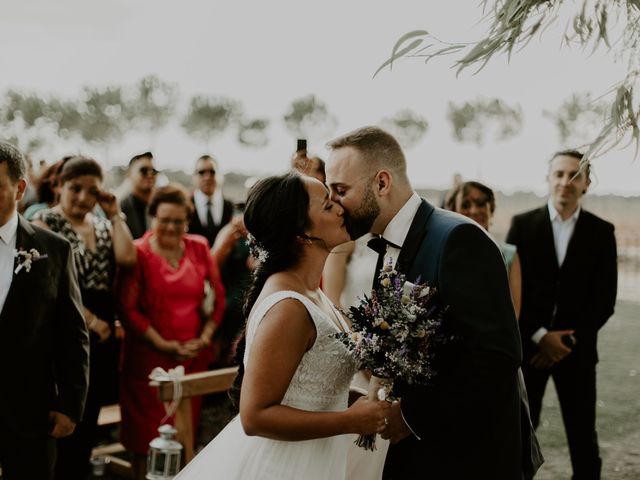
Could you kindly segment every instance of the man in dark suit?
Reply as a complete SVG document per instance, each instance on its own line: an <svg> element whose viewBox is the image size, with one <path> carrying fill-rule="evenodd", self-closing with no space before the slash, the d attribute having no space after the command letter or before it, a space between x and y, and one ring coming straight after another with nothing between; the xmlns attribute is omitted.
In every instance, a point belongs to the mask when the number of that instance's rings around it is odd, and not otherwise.
<svg viewBox="0 0 640 480"><path fill-rule="evenodd" d="M55 439L70 435L82 416L88 381L89 339L82 312L81 299L70 244L60 236L30 224L17 213L17 203L22 197L26 187L23 155L14 147L6 143L0 143L0 364L4 365L2 393L0 397L0 461L4 480L23 479L51 479L55 460Z"/></svg>
<svg viewBox="0 0 640 480"><path fill-rule="evenodd" d="M563 151L554 155L550 163L548 179L550 196L547 205L514 217L506 241L517 246L522 266L522 309L520 319L524 357L523 370L530 401L531 415L534 426L538 425L544 392L549 376L553 377L563 416L575 479L599 479L601 468L595 423L597 343L597 333L614 311L617 287L617 263L616 244L613 225L582 209L580 201L590 185L589 166L580 169L581 154L576 151Z"/></svg>
<svg viewBox="0 0 640 480"><path fill-rule="evenodd" d="M233 204L223 197L216 178L218 168L215 160L209 155L203 155L197 160L193 177L195 188L192 198L194 210L189 226L189 233L204 236L212 247L218 233L231 219L233 215Z"/></svg>
<svg viewBox="0 0 640 480"><path fill-rule="evenodd" d="M154 167L153 162L153 156L151 152L145 152L131 158L127 173L132 189L131 193L124 197L120 203L122 212L126 215L126 222L134 239L142 237L149 227L148 204L155 185L155 178L158 172Z"/></svg>
<svg viewBox="0 0 640 480"><path fill-rule="evenodd" d="M494 480L531 478L538 466L528 456L530 439L529 419L523 407L518 383L518 370L521 360L520 336L510 295L505 266L498 247L477 224L459 215L433 207L414 192L407 176L404 154L393 136L375 127L364 127L328 143L332 151L327 164L327 182L331 190L331 197L344 208L345 224L353 239L369 232L382 236L387 247L381 251L386 263L391 258L398 270L405 273L409 281L425 282L438 289L439 302L448 308L443 321L443 329L455 339L441 348L437 355L437 375L429 386L408 385L396 380L396 390L401 400L393 404L383 436L391 440L383 478L392 479L428 478L443 479L490 478Z"/></svg>

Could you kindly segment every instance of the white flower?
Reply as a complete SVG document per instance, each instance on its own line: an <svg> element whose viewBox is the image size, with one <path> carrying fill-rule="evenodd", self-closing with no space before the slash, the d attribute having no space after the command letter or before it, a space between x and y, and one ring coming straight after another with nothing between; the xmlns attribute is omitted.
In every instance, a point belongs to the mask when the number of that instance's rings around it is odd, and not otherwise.
<svg viewBox="0 0 640 480"><path fill-rule="evenodd" d="M43 259L47 258L47 254L40 254L37 249L33 248L28 251L21 248L14 250L14 256L17 260L17 266L14 271L14 274L18 274L23 268L26 272L30 272L31 268L33 262Z"/></svg>

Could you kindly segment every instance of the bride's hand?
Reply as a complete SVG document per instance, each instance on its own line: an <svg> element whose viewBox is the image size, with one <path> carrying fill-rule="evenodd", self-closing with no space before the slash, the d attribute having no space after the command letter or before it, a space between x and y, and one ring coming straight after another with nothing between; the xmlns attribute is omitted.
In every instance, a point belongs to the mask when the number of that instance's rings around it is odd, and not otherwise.
<svg viewBox="0 0 640 480"><path fill-rule="evenodd" d="M373 434L382 432L386 426L386 421L390 405L387 401L373 401L369 400L365 397L361 397L346 411L350 416L350 433L367 434Z"/></svg>

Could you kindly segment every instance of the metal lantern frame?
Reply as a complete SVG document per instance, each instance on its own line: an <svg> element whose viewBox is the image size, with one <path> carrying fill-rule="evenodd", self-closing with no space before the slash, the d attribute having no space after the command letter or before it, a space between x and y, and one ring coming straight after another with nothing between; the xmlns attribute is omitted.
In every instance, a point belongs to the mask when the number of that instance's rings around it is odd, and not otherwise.
<svg viewBox="0 0 640 480"><path fill-rule="evenodd" d="M149 450L147 460L147 469L146 480L170 480L174 478L180 470L181 460L183 449L182 445L174 439L177 430L172 425L161 425L158 429L160 436L152 440L149 445Z"/></svg>

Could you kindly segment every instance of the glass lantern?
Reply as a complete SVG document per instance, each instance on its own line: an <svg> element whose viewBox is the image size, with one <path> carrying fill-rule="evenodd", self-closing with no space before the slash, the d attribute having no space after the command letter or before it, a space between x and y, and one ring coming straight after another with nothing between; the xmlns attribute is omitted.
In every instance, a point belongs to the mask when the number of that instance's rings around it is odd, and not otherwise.
<svg viewBox="0 0 640 480"><path fill-rule="evenodd" d="M149 445L149 450L147 460L147 472L146 479L151 480L169 480L174 478L179 472L182 452L183 448L181 444L174 439L177 430L172 426L167 424L159 426L158 431L160 436L152 440Z"/></svg>

